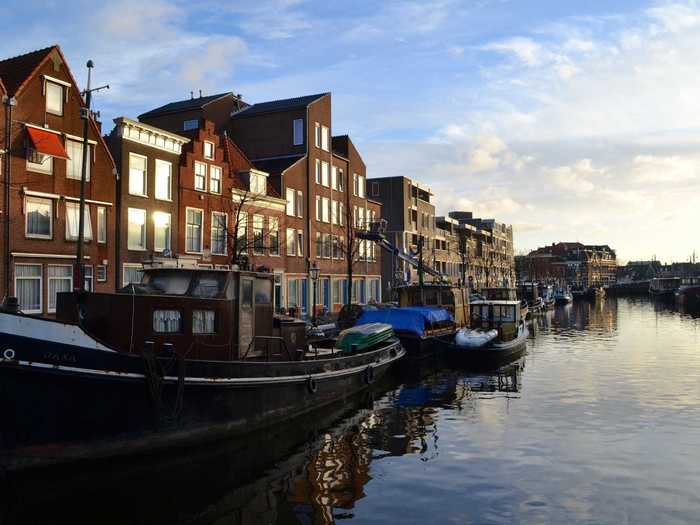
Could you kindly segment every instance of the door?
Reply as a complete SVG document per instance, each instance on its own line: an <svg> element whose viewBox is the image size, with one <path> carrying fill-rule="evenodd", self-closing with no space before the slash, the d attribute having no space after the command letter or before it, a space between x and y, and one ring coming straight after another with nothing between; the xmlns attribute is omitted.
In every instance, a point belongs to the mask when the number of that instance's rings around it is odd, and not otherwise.
<svg viewBox="0 0 700 525"><path fill-rule="evenodd" d="M323 278L323 304L325 308L326 312L331 312L330 293L330 278Z"/></svg>
<svg viewBox="0 0 700 525"><path fill-rule="evenodd" d="M239 324L239 356L243 356L247 351L254 338L254 311L253 278L249 277L241 277L240 280ZM254 348L251 349L247 356L254 356Z"/></svg>

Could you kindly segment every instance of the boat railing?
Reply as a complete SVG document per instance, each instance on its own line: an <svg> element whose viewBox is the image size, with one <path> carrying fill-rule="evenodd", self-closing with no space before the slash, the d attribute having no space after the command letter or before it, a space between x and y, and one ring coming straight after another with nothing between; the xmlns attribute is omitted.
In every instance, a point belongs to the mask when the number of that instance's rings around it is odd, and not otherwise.
<svg viewBox="0 0 700 525"><path fill-rule="evenodd" d="M257 335L253 337L241 359L246 360L252 348L257 348L257 340L265 341L265 357L268 362L270 361L272 356L270 349L270 341L275 341L282 346L289 361L293 361L294 358L288 348L286 340L284 338L277 336L269 336ZM273 355L282 355L278 353Z"/></svg>

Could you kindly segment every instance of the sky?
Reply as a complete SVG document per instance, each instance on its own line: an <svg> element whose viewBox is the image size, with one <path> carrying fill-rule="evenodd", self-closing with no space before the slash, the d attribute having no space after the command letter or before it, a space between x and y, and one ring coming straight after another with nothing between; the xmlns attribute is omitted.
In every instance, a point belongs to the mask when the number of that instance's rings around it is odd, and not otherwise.
<svg viewBox="0 0 700 525"><path fill-rule="evenodd" d="M656 258L665 261L686 261L700 245L700 2L481 0L326 1L280 0L235 1L113 0L108 2L8 0L0 23L0 56L6 57L59 43L79 82L83 83L87 58L95 61L95 82L111 86L93 99L107 129L113 117L133 116L171 101L189 98L189 93L240 92L248 103L332 91L334 134L349 133L365 158L369 178L403 175L431 186L439 216L457 208L512 224L517 254L557 241L612 245L621 261Z"/></svg>

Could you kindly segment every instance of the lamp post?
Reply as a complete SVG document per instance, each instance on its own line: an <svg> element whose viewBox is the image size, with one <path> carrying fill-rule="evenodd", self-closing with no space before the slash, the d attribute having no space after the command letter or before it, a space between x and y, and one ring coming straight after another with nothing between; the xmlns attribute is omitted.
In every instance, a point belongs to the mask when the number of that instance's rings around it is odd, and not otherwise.
<svg viewBox="0 0 700 525"><path fill-rule="evenodd" d="M310 274L313 285L313 298L312 323L315 327L316 323L316 310L317 288L317 283L319 276L320 269L314 260L310 268Z"/></svg>

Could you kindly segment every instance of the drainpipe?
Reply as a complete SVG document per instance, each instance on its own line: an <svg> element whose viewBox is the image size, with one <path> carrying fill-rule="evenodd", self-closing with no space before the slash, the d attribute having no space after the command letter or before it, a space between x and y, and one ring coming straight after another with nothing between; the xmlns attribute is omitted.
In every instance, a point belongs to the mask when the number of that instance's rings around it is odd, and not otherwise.
<svg viewBox="0 0 700 525"><path fill-rule="evenodd" d="M10 197L11 175L11 155L12 115L12 108L17 105L17 101L15 97L3 96L3 102L5 109L5 129L4 168L5 172L4 176L5 188L5 207L4 211L5 215L4 232L5 249L4 268L5 297L9 297L10 283L10 255L11 251L10 240Z"/></svg>

